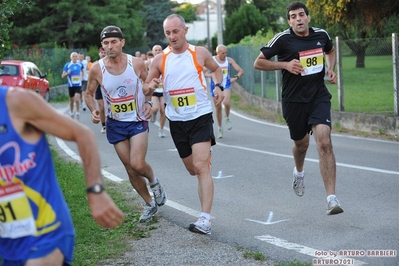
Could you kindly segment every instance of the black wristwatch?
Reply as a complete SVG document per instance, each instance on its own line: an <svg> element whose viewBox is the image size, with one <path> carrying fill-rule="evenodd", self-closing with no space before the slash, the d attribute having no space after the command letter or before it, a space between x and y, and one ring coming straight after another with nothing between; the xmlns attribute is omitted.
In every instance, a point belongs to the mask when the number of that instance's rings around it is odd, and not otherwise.
<svg viewBox="0 0 399 266"><path fill-rule="evenodd" d="M90 187L86 189L86 192L89 193L99 194L104 191L104 189L103 185L99 183L96 183L94 184Z"/></svg>
<svg viewBox="0 0 399 266"><path fill-rule="evenodd" d="M152 108L153 106L153 105L152 101L146 101L145 103L149 104Z"/></svg>
<svg viewBox="0 0 399 266"><path fill-rule="evenodd" d="M224 88L222 84L221 83L217 83L216 82L215 87L217 86L222 90L220 91L224 91Z"/></svg>

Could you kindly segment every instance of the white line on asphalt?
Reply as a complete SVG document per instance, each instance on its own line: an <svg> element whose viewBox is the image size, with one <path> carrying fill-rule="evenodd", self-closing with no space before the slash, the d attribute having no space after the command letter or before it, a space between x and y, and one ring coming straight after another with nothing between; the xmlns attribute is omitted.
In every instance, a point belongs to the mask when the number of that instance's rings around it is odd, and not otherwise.
<svg viewBox="0 0 399 266"><path fill-rule="evenodd" d="M268 125L269 126L288 129L288 127L289 126L272 123L267 122L260 120L247 117L232 110L231 109L230 113L234 114L234 115L244 119L250 121L260 124ZM392 143L393 144L399 145L399 142L392 141L379 139L369 138L361 137L357 136L353 136L338 134L332 134L334 133L330 134L337 137L341 137L355 139L359 139L371 141L380 142Z"/></svg>
<svg viewBox="0 0 399 266"><path fill-rule="evenodd" d="M260 150L233 145L222 144L219 140L216 144L225 147L232 148L249 151L254 152L271 155L280 157L289 158L293 158L293 156L284 154L277 153ZM360 166L348 164L340 163L337 162L336 165L348 168L358 169L363 170L376 172L388 174L399 175L399 172L382 169L367 167ZM314 162L319 163L319 160L315 159L305 158L306 161Z"/></svg>
<svg viewBox="0 0 399 266"><path fill-rule="evenodd" d="M256 236L255 238L259 240L264 241L270 244L300 253L317 258L328 259L348 259L350 258L337 256L338 257L316 257L315 254L320 251L312 248L294 243L289 242L283 239L278 238L270 235L264 235L260 236ZM357 266L368 264L364 262L359 260L354 260L353 258L353 264L350 265L359 265Z"/></svg>

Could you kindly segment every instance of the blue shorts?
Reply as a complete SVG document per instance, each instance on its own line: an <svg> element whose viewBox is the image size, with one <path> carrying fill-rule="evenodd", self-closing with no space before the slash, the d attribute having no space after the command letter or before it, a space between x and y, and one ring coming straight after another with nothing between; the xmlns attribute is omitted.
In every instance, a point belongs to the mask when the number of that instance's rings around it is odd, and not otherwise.
<svg viewBox="0 0 399 266"><path fill-rule="evenodd" d="M215 86L213 86L215 85L211 86L210 93L211 91L211 96L214 97L214 92ZM230 87L225 87L224 90L230 90Z"/></svg>
<svg viewBox="0 0 399 266"><path fill-rule="evenodd" d="M145 132L149 130L148 123L148 121L140 121L124 122L116 120L109 118L107 118L106 123L106 132L109 143L114 144L123 141L141 133Z"/></svg>
<svg viewBox="0 0 399 266"><path fill-rule="evenodd" d="M71 265L73 257L74 247L75 242L74 240L74 236L66 236L54 243L49 243L45 245L37 246L33 251L32 249L25 260L12 261L14 260L3 260L2 265L5 266L24 266L27 261L31 259L35 259L44 257L53 252L57 247L61 251L64 256L64 261L62 265L67 266Z"/></svg>

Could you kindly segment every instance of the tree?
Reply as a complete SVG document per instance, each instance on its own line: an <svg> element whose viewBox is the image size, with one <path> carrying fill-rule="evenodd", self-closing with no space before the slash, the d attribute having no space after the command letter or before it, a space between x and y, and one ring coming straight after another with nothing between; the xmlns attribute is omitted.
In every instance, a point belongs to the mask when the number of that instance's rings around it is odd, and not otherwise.
<svg viewBox="0 0 399 266"><path fill-rule="evenodd" d="M229 17L225 19L226 30L224 32L225 40L225 44L237 43L243 38L248 35L254 35L261 29L266 32L269 27L267 19L261 13L253 4L246 4L242 6Z"/></svg>
<svg viewBox="0 0 399 266"><path fill-rule="evenodd" d="M156 44L164 44L165 36L164 38L163 23L164 19L169 15L173 13L172 9L177 7L178 5L177 3L166 0L145 0L144 3L145 8L143 13L145 18L146 32L146 39L149 46L151 47Z"/></svg>
<svg viewBox="0 0 399 266"><path fill-rule="evenodd" d="M142 0L115 0L111 1L93 0L82 0L78 3L68 0L37 0L35 6L30 8L29 12L12 17L14 24L13 30L10 34L10 40L15 44L22 48L36 44L41 47L48 48L54 47L54 43L60 45L64 45L69 48L81 48L100 45L100 32L105 26L112 25L119 26L122 30L126 39L127 43L133 43L137 46L141 46L144 42L144 31L142 16L140 16L138 10L143 9Z"/></svg>
<svg viewBox="0 0 399 266"><path fill-rule="evenodd" d="M13 26L13 22L9 19L16 14L24 10L34 4L30 1L20 0L10 0L6 2L2 1L0 12L0 60L3 58L5 50L10 49L11 47L9 39L10 39L9 35L11 27Z"/></svg>
<svg viewBox="0 0 399 266"><path fill-rule="evenodd" d="M188 3L184 3L179 6L180 7L175 8L177 14L181 15L185 19L186 23L189 23L194 21L198 19L197 14L197 5L195 5Z"/></svg>
<svg viewBox="0 0 399 266"><path fill-rule="evenodd" d="M374 1L376 0L308 0L307 3L311 17L317 22L325 25L327 30L331 33L335 33L341 36L344 40L348 40L347 43L349 47L357 56L356 65L357 68L365 68L365 51L369 44L365 39L368 38L375 38L384 37L385 29L388 25L391 27L399 21L399 2L396 0Z"/></svg>

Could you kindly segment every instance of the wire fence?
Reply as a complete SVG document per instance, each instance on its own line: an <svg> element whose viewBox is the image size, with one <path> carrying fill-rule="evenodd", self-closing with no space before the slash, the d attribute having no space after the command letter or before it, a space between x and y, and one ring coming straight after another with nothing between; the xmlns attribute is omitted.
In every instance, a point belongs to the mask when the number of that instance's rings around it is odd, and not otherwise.
<svg viewBox="0 0 399 266"><path fill-rule="evenodd" d="M336 48L339 41L339 51L337 51L337 61L340 65L337 64L336 72L340 81L338 84L330 84L326 80L326 85L332 95L332 110L351 112L374 114L381 114L389 116L397 116L397 84L394 84L398 78L397 70L399 67L395 59L394 48L398 49L392 38L364 39L358 40L347 40L341 41L337 39L333 41ZM228 48L228 56L233 58L245 71L245 75L238 81L243 88L248 92L254 95L281 102L281 71L261 71L254 69L253 64L256 58L260 53L260 49L263 45L257 46L236 46ZM236 74L232 68L232 75Z"/></svg>

